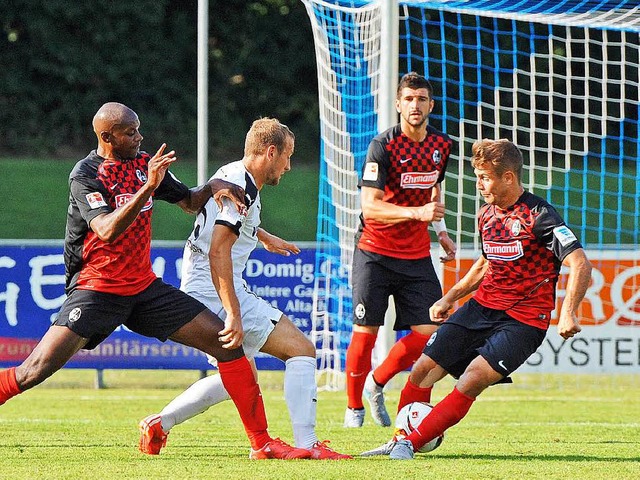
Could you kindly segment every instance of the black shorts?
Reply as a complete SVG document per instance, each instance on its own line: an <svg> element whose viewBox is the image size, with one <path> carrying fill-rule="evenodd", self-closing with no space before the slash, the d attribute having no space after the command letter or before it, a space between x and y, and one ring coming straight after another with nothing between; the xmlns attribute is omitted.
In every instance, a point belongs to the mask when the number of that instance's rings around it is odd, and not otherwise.
<svg viewBox="0 0 640 480"><path fill-rule="evenodd" d="M383 326L389 296L393 296L396 314L394 330L408 330L413 325L423 325L432 324L429 315L429 309L442 295L442 290L430 257L414 260L402 260L371 253L356 248L354 252L352 275L353 322L357 325L370 326Z"/></svg>
<svg viewBox="0 0 640 480"><path fill-rule="evenodd" d="M520 322L507 315L504 311L491 309L483 306L472 298L450 316L430 338L423 352L455 378L459 378L471 362L479 355L483 357L495 371L505 376L509 375L524 363L537 349L542 343L546 335L546 331Z"/></svg>
<svg viewBox="0 0 640 480"><path fill-rule="evenodd" d="M81 337L89 338L89 342L83 348L89 350L94 348L104 340L120 325L124 325L132 331L148 337L154 337L164 342L171 335L207 308L202 303L176 288L158 279L137 295L125 296L80 289L73 290L65 301L53 325L66 326Z"/></svg>

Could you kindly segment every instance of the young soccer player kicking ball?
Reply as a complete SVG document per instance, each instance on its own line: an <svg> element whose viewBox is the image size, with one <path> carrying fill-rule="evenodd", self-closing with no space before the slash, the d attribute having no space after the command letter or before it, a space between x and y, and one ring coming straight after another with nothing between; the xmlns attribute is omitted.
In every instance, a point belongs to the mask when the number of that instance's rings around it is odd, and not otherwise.
<svg viewBox="0 0 640 480"><path fill-rule="evenodd" d="M555 304L555 289L561 265L565 264L570 268L564 301L559 312L558 333L566 340L581 331L576 313L590 282L591 266L579 241L551 205L539 197L524 191L521 181L523 160L520 150L509 140L484 140L474 143L472 163L477 180L477 188L486 202L478 213L478 227L482 240L482 255L463 278L429 309L432 320L443 324L429 339L422 355L413 367L400 397L399 408L414 401L425 401L424 396L435 383L449 374L458 379L454 389L436 405L415 430L404 438L395 438L379 448L363 453L364 456L387 454L393 459L412 459L418 449L464 418L475 400L485 389L508 376L527 360L544 340ZM449 317L449 311L455 302L474 291L474 296Z"/></svg>

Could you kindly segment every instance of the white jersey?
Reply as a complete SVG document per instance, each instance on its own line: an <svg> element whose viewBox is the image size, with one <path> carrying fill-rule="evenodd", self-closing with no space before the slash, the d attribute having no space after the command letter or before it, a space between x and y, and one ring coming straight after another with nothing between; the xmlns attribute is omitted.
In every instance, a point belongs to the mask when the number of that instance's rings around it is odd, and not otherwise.
<svg viewBox="0 0 640 480"><path fill-rule="evenodd" d="M181 290L188 293L197 292L200 297L219 299L211 278L208 254L214 226L218 224L225 225L233 230L239 236L232 248L231 254L233 265L234 284L235 290L244 289L244 282L242 276L251 253L255 248L258 240L257 233L260 222L260 215L261 205L259 191L252 176L240 160L223 166L211 178L218 178L237 185L243 188L245 192L246 215L240 214L234 204L228 199L223 199L223 207L221 211L212 197L208 201L198 214L194 223L194 228L188 239L184 249L182 269Z"/></svg>

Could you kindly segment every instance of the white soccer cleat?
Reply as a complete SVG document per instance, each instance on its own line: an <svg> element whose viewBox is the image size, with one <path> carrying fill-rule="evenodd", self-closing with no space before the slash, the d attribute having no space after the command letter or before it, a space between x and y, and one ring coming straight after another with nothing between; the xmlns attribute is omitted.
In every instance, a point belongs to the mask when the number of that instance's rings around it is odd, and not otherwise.
<svg viewBox="0 0 640 480"><path fill-rule="evenodd" d="M414 455L413 444L409 440L403 439L399 439L393 446L391 450L389 455L390 459L397 460L406 460L413 459Z"/></svg>
<svg viewBox="0 0 640 480"><path fill-rule="evenodd" d="M355 409L347 408L345 412L344 421L343 427L348 428L359 428L363 426L365 411L364 409Z"/></svg>
<svg viewBox="0 0 640 480"><path fill-rule="evenodd" d="M384 402L383 387L379 386L374 380L372 371L368 373L364 386L364 395L371 407L371 414L375 423L380 426L387 427L391 425L391 421Z"/></svg>
<svg viewBox="0 0 640 480"><path fill-rule="evenodd" d="M397 441L396 436L386 443L376 448L361 453L360 456L365 457L383 455L389 455L395 445Z"/></svg>

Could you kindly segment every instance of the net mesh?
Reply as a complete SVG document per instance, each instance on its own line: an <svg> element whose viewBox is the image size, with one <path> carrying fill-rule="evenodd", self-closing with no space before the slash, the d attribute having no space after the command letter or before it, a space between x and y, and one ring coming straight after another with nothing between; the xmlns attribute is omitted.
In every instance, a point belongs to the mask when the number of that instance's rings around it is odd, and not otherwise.
<svg viewBox="0 0 640 480"><path fill-rule="evenodd" d="M640 50L640 7L629 1L562 1L528 2L444 1L399 2L399 72L418 71L433 83L436 105L429 122L452 137L456 149L451 157L444 186L448 228L460 249L477 253L479 239L475 230L475 215L480 205L469 160L472 142L480 138L510 138L520 147L525 158L525 187L551 202L590 250L620 250L614 261L625 260L623 268L634 268L638 262L635 255L640 233L640 147L638 139L639 62ZM352 309L349 282L353 240L359 216L358 178L370 139L377 133L380 74L380 2L325 2L304 0L313 26L319 76L322 145L315 315L312 320L327 388L341 388L340 377L350 336ZM617 293L586 300L583 316L594 324L623 307L627 321L640 323L635 297L640 279L630 274ZM456 281L470 263L464 254L441 272L445 287ZM605 288L614 291L607 282L610 259L593 257Z"/></svg>

